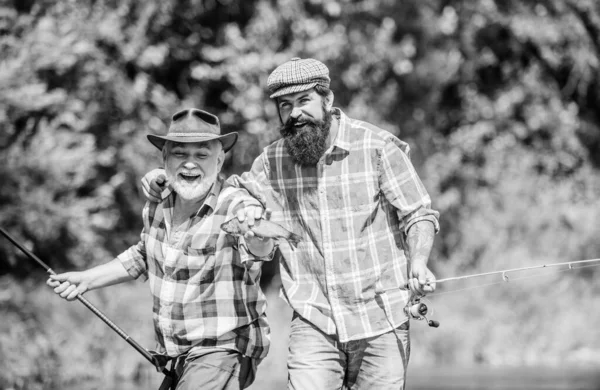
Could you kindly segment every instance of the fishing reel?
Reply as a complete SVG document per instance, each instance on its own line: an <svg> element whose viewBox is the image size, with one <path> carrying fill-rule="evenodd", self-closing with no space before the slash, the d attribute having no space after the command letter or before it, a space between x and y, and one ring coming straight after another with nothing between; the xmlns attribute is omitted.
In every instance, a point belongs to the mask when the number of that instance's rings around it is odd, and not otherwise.
<svg viewBox="0 0 600 390"><path fill-rule="evenodd" d="M407 306L405 307L405 311L409 318L416 320L425 320L429 326L435 328L439 327L440 323L438 321L432 320L427 319L426 314L428 313L428 309L427 305L423 302L421 302L421 296L413 295Z"/></svg>

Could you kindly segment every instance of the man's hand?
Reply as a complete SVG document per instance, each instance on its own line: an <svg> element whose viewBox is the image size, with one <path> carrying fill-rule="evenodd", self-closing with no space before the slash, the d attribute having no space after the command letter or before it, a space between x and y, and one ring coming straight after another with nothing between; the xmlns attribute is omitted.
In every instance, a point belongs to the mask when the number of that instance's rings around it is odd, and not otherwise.
<svg viewBox="0 0 600 390"><path fill-rule="evenodd" d="M164 169L159 168L151 171L145 174L143 178L141 179L143 192L148 201L153 202L161 202L161 192L163 191L166 181L166 177Z"/></svg>
<svg viewBox="0 0 600 390"><path fill-rule="evenodd" d="M271 215L271 209L266 209L263 213L263 208L259 206L249 206L238 211L236 217L241 222L247 221L249 229L244 235L246 242L251 253L256 256L261 257L265 256L272 252L274 245L273 239L267 238L258 238L251 229L254 225L259 225L262 218L269 220Z"/></svg>
<svg viewBox="0 0 600 390"><path fill-rule="evenodd" d="M89 284L85 276L85 272L68 272L56 275L51 275L47 281L47 284L51 287L53 287L55 292L63 298L69 301L75 300L79 294L83 294L88 290Z"/></svg>
<svg viewBox="0 0 600 390"><path fill-rule="evenodd" d="M419 295L424 296L428 293L433 293L436 287L435 278L433 274L428 268L424 262L416 261L411 264L411 269L408 282L408 286L410 290Z"/></svg>
<svg viewBox="0 0 600 390"><path fill-rule="evenodd" d="M239 221L243 222L247 220L248 225L250 229L254 226L257 220L263 219L269 220L271 215L271 209L266 209L263 213L263 208L260 206L249 206L245 208L238 211L236 216ZM246 239L254 237L256 235L249 229L244 236Z"/></svg>

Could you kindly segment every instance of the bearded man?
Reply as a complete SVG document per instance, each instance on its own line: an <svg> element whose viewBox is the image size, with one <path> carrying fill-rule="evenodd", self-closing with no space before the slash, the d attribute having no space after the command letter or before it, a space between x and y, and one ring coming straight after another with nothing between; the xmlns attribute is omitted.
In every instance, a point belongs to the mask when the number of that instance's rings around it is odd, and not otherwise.
<svg viewBox="0 0 600 390"><path fill-rule="evenodd" d="M47 283L63 298L71 300L87 291L138 278L148 279L153 299L155 334L158 345L158 361L173 360L172 368L178 374L172 387L180 390L203 389L243 389L252 383L258 363L266 356L269 345L269 330L265 315L266 300L259 286L262 260L271 260L274 247L271 239L262 240L252 236L235 238L220 229L221 224L235 217L238 211L261 206L246 191L225 185L219 174L227 152L237 141L237 133L221 134L218 117L196 108L174 114L167 136L147 135L150 142L162 151L168 186L160 195L160 203L147 202L143 211L144 226L140 241L110 262L81 272L71 272L50 276Z"/></svg>
<svg viewBox="0 0 600 390"><path fill-rule="evenodd" d="M272 218L304 238L295 251L284 243L279 246L282 252L280 269L282 284L281 295L293 310L289 342L288 369L288 388L305 390L322 389L404 389L410 350L408 317L405 310L411 294L424 295L435 290L435 277L427 266L435 234L439 229L438 212L431 209L431 200L408 157L409 146L387 131L366 122L347 117L339 108L334 108L328 68L318 60L294 58L275 69L268 78L268 87L277 105L281 126L281 139L266 147L254 162L251 171L228 179L233 185L245 188L273 211ZM146 195L150 198L159 191L159 171L149 172L143 181Z"/></svg>

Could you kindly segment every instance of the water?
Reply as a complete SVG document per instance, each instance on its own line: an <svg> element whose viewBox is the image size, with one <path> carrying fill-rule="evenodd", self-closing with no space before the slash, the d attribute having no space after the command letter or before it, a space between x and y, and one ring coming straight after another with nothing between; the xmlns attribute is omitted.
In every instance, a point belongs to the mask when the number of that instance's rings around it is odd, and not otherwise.
<svg viewBox="0 0 600 390"><path fill-rule="evenodd" d="M468 390L572 390L600 390L600 361L597 368L576 369L572 368L511 368L476 366L467 368L455 367L426 367L409 368L409 374L407 390L451 390L455 389Z"/></svg>
<svg viewBox="0 0 600 390"><path fill-rule="evenodd" d="M463 367L409 367L409 372L406 390L551 390L600 390L600 361L597 369L591 368L584 369L528 368L509 368L476 366L467 368ZM286 390L286 385L285 375L273 375L268 371L264 371L250 389L271 390ZM115 390L140 390L157 389L160 384L160 374L155 373L142 379L142 383L124 383L110 386ZM105 389L107 384L88 382L84 384L80 383L72 387L62 387L63 390L82 390Z"/></svg>

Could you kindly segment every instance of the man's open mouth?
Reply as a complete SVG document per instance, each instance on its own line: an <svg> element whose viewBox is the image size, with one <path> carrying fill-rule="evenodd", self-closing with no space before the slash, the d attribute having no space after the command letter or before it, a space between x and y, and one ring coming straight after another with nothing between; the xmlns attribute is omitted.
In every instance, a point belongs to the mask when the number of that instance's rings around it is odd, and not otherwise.
<svg viewBox="0 0 600 390"><path fill-rule="evenodd" d="M308 122L298 122L294 124L294 126L296 129L300 129L304 127L304 126L308 124Z"/></svg>
<svg viewBox="0 0 600 390"><path fill-rule="evenodd" d="M191 173L182 172L177 175L179 179L180 179L185 182L191 183L201 178L201 175L192 173Z"/></svg>

